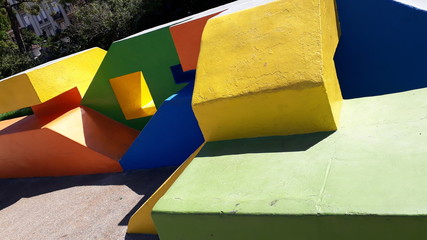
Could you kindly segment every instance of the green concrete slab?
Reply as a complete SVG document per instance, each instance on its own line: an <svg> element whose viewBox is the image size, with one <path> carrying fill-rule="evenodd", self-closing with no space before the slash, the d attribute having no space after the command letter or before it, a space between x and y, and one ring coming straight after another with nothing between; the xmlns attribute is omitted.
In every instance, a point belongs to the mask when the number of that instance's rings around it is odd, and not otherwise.
<svg viewBox="0 0 427 240"><path fill-rule="evenodd" d="M110 48L81 103L113 119L131 127L141 130L151 117L140 118L131 120L126 120L110 84L109 79L115 78L135 72L142 71L156 106L160 107L164 100L184 87L187 84L176 84L169 67L180 64L178 56L168 27L180 21L176 21L156 28L150 29L124 39L114 42Z"/></svg>
<svg viewBox="0 0 427 240"><path fill-rule="evenodd" d="M348 100L344 102L340 129L336 132L225 141L208 143L154 208L153 217L162 240L175 239L304 239L422 239L427 233L427 139L427 88L388 95Z"/></svg>

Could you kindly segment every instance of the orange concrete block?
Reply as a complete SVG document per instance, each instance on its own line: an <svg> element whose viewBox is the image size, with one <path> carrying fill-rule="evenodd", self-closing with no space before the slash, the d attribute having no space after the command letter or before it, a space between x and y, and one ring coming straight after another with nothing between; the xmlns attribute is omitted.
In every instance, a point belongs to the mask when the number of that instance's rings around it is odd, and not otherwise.
<svg viewBox="0 0 427 240"><path fill-rule="evenodd" d="M181 64L183 71L187 71L196 69L197 65L198 58L200 50L200 46L202 34L207 21L211 18L219 14L221 12L216 12L218 13L211 14L207 16L186 22L170 27L170 31L178 54Z"/></svg>
<svg viewBox="0 0 427 240"><path fill-rule="evenodd" d="M43 128L50 129L78 143L113 159L118 161L124 154L139 134L139 131L128 127L109 118L87 107L82 107L71 110L53 121L45 125Z"/></svg>
<svg viewBox="0 0 427 240"><path fill-rule="evenodd" d="M82 107L77 107L59 116L55 113L34 115L0 122L0 178L25 177L56 176L91 174L123 171L118 161L138 135L137 131L108 118L93 110Z"/></svg>
<svg viewBox="0 0 427 240"><path fill-rule="evenodd" d="M0 136L0 178L17 178L30 177L53 176L61 176L87 174L92 174L108 172L119 172L122 170L119 163L103 155L81 145L49 129L39 129Z"/></svg>
<svg viewBox="0 0 427 240"><path fill-rule="evenodd" d="M79 106L82 99L77 87L75 87L70 90L63 93L41 104L35 105L31 107L35 115L46 115L51 114L64 113L70 110Z"/></svg>

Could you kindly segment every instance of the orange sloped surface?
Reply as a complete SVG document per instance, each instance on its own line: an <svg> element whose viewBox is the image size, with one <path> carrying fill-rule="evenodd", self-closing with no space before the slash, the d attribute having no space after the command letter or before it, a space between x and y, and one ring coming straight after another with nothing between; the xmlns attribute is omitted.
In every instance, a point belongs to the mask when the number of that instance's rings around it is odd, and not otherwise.
<svg viewBox="0 0 427 240"><path fill-rule="evenodd" d="M57 176L76 175L123 171L118 161L138 135L137 131L108 118L97 112L88 108L78 107L60 115L56 113L48 114L39 114L0 122L0 178L24 177Z"/></svg>
<svg viewBox="0 0 427 240"><path fill-rule="evenodd" d="M80 107L72 110L59 117L53 121L45 125L43 128L47 128L59 133L68 138L80 144L109 157L115 160L119 160L136 138L138 136L139 132L113 120L87 107Z"/></svg>
<svg viewBox="0 0 427 240"><path fill-rule="evenodd" d="M102 173L109 172L117 172L122 171L120 164L116 161L81 145L49 129L38 129L0 136L0 178L15 178L30 177L53 176L61 176Z"/></svg>

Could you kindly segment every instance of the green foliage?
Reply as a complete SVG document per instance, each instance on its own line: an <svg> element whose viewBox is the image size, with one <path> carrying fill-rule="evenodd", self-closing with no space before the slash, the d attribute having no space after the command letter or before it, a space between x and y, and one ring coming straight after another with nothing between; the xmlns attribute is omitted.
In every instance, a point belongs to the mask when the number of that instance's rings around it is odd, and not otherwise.
<svg viewBox="0 0 427 240"><path fill-rule="evenodd" d="M64 47L63 45L61 51L67 54L96 46L106 49L110 46L113 41L126 37L134 32L134 17L141 13L142 0L104 0L102 1L93 1L83 6L77 8L72 19L73 24L62 33L60 37L61 39L68 38L72 41L68 44L60 44L68 46Z"/></svg>
<svg viewBox="0 0 427 240"><path fill-rule="evenodd" d="M17 47L11 51L7 53L3 53L1 56L0 61L0 79L2 79L20 72L33 67L41 63L41 62L36 59L34 59L30 58L27 54L23 54L18 51Z"/></svg>
<svg viewBox="0 0 427 240"><path fill-rule="evenodd" d="M10 20L8 18L4 9L0 9L0 31L8 31L10 28Z"/></svg>
<svg viewBox="0 0 427 240"><path fill-rule="evenodd" d="M7 120L7 119L11 119L24 116L32 115L33 113L32 109L29 107L27 108L25 108L14 111L9 112L1 114L0 115L0 121Z"/></svg>
<svg viewBox="0 0 427 240"><path fill-rule="evenodd" d="M7 32L10 28L10 21L5 13L0 11L0 79L12 75L39 64L67 55L93 47L100 47L104 49L108 49L112 42L148 28L152 27L184 17L226 3L231 2L231 0L218 0L214 1L198 0L63 0L60 2L70 2L76 4L75 11L71 20L73 24L60 34L49 39L45 39L38 37L30 31L23 30L22 34L27 50L34 44L39 45L43 47L43 53L41 57L37 59L31 59L28 55L20 53L16 44L10 38ZM26 11L31 11L38 12L37 7L31 10L27 7ZM5 3L4 0L0 0L0 7ZM29 0L32 2L39 2L43 0ZM23 0L18 0L18 2L23 2ZM22 7L27 4L21 4Z"/></svg>
<svg viewBox="0 0 427 240"><path fill-rule="evenodd" d="M23 38L24 41L26 46L27 46L27 50L30 50L31 46L34 45L39 45L39 46L43 44L44 40L45 39L41 37L36 35L35 33L27 29L22 29L21 31Z"/></svg>

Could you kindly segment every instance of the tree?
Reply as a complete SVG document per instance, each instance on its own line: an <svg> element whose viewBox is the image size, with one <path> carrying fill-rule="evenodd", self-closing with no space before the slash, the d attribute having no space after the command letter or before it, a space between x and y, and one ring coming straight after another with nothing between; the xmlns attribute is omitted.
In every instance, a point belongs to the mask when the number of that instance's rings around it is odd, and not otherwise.
<svg viewBox="0 0 427 240"><path fill-rule="evenodd" d="M69 54L89 48L94 47L99 47L108 49L112 42L130 35L135 32L135 19L139 15L143 14L142 7L143 0L95 0L87 1L86 5L76 8L71 19L72 25L55 38L62 39L69 39L69 43L65 43L60 41L52 41L52 47L56 48L55 52L60 52L60 55Z"/></svg>
<svg viewBox="0 0 427 240"><path fill-rule="evenodd" d="M21 53L16 43L12 41L12 40L8 33L10 29L10 22L4 10L0 12L0 71L0 79L4 78L17 73L41 63L40 61L32 59L26 54ZM24 42L28 44L37 44L41 39L37 37L33 32L24 32Z"/></svg>
<svg viewBox="0 0 427 240"><path fill-rule="evenodd" d="M5 9L13 32L18 46L21 53L25 53L26 50L23 38L20 29L18 21L15 15L15 11L18 9L28 12L32 14L38 14L40 10L40 5L38 4L43 4L43 2L48 1L54 1L52 0L16 0L12 1L8 0L0 0L0 9ZM83 1L81 0L61 0L60 3L70 3L78 1Z"/></svg>

